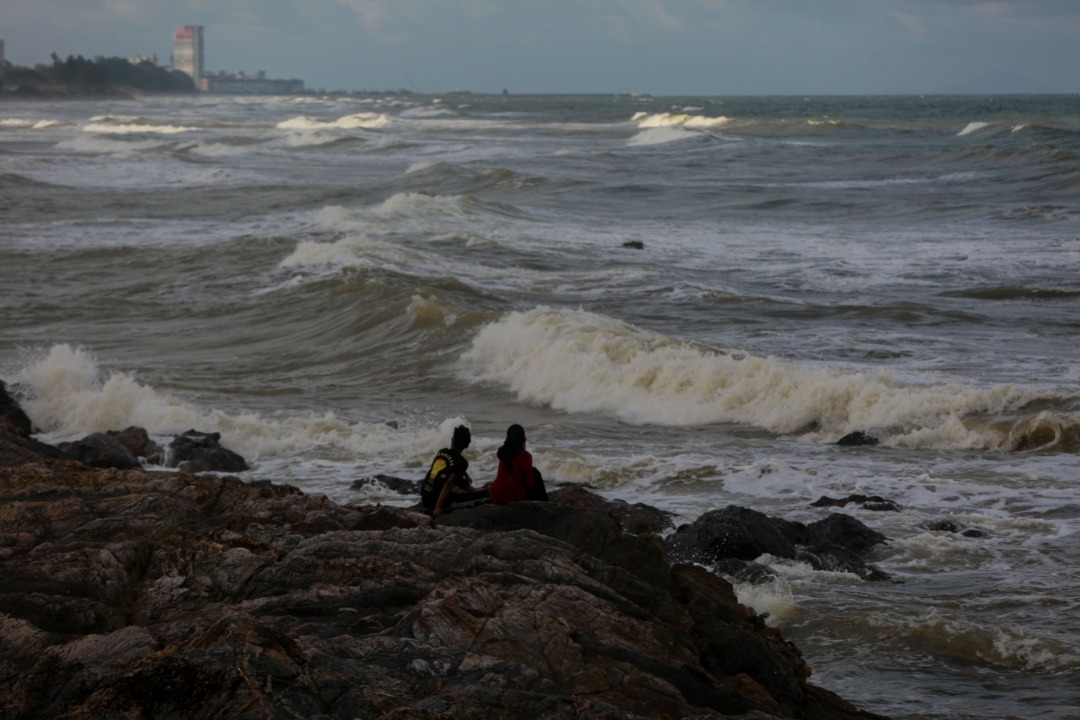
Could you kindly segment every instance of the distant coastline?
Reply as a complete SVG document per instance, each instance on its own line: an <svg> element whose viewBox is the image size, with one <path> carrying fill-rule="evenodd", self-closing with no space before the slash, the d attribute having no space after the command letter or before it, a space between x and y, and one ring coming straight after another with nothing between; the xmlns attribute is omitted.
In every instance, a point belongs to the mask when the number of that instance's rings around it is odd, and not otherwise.
<svg viewBox="0 0 1080 720"><path fill-rule="evenodd" d="M90 60L80 56L69 56L63 60L54 52L51 64L38 64L32 68L14 65L7 62L0 65L0 98L27 99L50 99L131 98L140 93L195 94L196 88L190 77L182 72L163 68L147 60L133 61L123 58L110 58L98 57Z"/></svg>

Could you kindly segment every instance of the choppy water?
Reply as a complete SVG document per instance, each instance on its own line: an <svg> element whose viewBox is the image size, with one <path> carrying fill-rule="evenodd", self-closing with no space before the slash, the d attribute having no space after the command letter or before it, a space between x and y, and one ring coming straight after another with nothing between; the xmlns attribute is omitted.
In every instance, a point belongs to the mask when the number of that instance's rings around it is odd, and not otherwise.
<svg viewBox="0 0 1080 720"><path fill-rule="evenodd" d="M537 463L552 483L584 483L611 497L651 503L688 519L731 502L805 522L828 513L808 506L821 495L877 494L901 504L900 514L846 510L892 539L871 558L898 582L877 584L779 561L782 581L738 591L796 642L815 671L814 680L871 710L898 718L1080 718L1080 384L1080 97L710 98L416 96L395 98L141 99L133 102L0 102L0 377L16 388L47 442L139 424L161 438L192 428L217 432L256 467L253 474L347 501L402 502L390 493L352 491L352 480L379 472L414 477L462 420L473 426L476 478L494 476L494 453L509 422L525 424ZM875 432L883 443L873 448L838 448L834 441L854 429ZM980 531L982 538L928 529L943 518Z"/></svg>

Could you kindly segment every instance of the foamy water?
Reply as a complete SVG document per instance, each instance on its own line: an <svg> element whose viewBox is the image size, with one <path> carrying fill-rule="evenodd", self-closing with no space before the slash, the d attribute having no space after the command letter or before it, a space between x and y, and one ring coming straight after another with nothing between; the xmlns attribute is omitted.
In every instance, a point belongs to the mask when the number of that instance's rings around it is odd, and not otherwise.
<svg viewBox="0 0 1080 720"><path fill-rule="evenodd" d="M5 103L0 109L0 178L5 291L0 297L0 372L50 443L137 424L161 443L190 428L215 433L252 463L251 477L284 482L346 502L413 503L376 483L354 491L353 480L382 473L414 479L458 423L473 427L470 459L478 480L495 474L495 452L509 423L525 424L536 461L552 485L582 484L610 497L657 505L687 523L709 509L735 503L806 523L832 511L810 507L819 496L882 495L901 506L898 513L843 509L891 539L869 559L895 580L878 584L769 557L776 581L737 587L738 595L800 646L819 683L874 711L900 718L1075 718L1080 639L1076 534L1080 527L1080 376L1075 351L1080 253L1080 130L1070 98L772 98L502 97L437 98L404 96L151 99L133 102ZM875 447L837 447L837 439L857 429L880 439Z"/></svg>

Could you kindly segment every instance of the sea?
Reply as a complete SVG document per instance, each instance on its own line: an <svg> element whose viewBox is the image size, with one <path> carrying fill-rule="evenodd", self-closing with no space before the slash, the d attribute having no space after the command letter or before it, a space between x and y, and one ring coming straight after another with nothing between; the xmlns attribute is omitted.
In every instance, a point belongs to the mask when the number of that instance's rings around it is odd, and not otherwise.
<svg viewBox="0 0 1080 720"><path fill-rule="evenodd" d="M243 477L284 483L346 503L414 504L374 476L418 479L459 423L472 428L471 475L479 484L494 478L497 450L510 423L520 423L550 489L580 484L607 498L661 507L680 525L730 504L805 523L844 511L889 538L867 558L892 579L881 583L767 556L775 581L734 585L739 597L799 647L817 683L868 710L902 720L1080 719L1080 96L657 97L646 95L493 95L458 93L268 97L194 96L0 102L0 374L49 443L139 425L162 443L187 430L214 432L253 466ZM877 496L897 504L896 511L813 507L819 497ZM876 445L849 447L837 442L857 430L878 439Z"/></svg>

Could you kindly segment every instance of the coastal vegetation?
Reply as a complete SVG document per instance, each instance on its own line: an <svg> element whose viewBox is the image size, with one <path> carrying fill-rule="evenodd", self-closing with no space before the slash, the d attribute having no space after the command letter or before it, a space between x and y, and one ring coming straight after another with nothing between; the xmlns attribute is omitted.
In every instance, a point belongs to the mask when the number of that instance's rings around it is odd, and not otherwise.
<svg viewBox="0 0 1080 720"><path fill-rule="evenodd" d="M177 93L194 92L196 88L190 76L180 71L166 69L147 59L132 60L116 57L96 57L92 60L79 55L62 59L54 52L51 56L52 64L38 64L31 68L4 62L0 67L0 96L37 97L73 97L123 94L133 92Z"/></svg>

